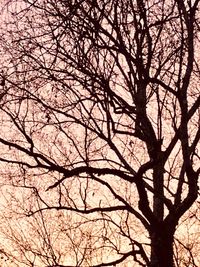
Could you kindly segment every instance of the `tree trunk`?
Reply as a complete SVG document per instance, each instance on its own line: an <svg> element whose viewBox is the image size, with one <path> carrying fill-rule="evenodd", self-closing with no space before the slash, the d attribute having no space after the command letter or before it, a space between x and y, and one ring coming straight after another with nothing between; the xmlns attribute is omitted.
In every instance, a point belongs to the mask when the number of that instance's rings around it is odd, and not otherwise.
<svg viewBox="0 0 200 267"><path fill-rule="evenodd" d="M160 229L156 229L152 232L150 236L151 240L151 262L149 267L174 267L173 252L173 243L174 231L171 229L167 231L163 226L163 230L162 227Z"/></svg>

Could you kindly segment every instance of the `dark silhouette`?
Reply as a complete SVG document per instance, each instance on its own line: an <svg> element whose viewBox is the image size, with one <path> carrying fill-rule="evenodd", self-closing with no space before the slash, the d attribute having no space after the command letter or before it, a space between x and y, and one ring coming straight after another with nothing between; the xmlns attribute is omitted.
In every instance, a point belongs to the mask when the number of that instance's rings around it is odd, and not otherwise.
<svg viewBox="0 0 200 267"><path fill-rule="evenodd" d="M90 236L91 247L86 249L79 247L83 254L77 254L77 266L111 266L124 263L128 260L141 266L158 267L169 267L178 266L174 256L173 248L175 231L180 219L196 201L198 194L200 128L199 123L200 93L199 86L200 77L198 52L199 46L199 1L143 1L117 0L31 1L24 0L20 10L17 10L1 45L10 61L6 61L2 67L6 68L6 100L1 100L1 113L8 118L6 122L12 129L10 135L0 134L1 146L6 148L0 160L19 167L21 179L13 178L12 183L32 192L40 205L29 207L28 217L41 212L64 211L84 215L85 223L90 221L97 231ZM64 266L54 256L54 266ZM78 226L84 234L83 223ZM134 226L142 232L134 231Z"/></svg>

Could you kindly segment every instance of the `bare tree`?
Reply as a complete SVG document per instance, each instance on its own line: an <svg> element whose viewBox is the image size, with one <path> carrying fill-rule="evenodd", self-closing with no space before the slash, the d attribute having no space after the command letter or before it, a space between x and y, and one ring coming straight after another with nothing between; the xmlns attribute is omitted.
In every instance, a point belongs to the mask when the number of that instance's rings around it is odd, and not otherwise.
<svg viewBox="0 0 200 267"><path fill-rule="evenodd" d="M24 0L22 1L9 1L4 12L6 31L2 30L1 39L2 66L1 79L1 132L0 136L1 150L1 162L12 166L10 181L14 186L32 192L30 197L38 201L39 205L24 203L26 216L34 216L38 213L61 211L84 215L85 221L93 222L95 230L90 237L91 249L87 248L89 252L90 262L83 263L84 248L74 266L109 266L131 262L137 262L140 266L165 267L178 266L173 248L175 232L181 218L190 208L198 197L198 179L200 171L199 163L200 115L200 94L199 85L200 75L198 50L199 46L199 1L180 1L82 0L67 1L61 0ZM69 266L56 262L49 266ZM8 166L5 171L8 178Z"/></svg>

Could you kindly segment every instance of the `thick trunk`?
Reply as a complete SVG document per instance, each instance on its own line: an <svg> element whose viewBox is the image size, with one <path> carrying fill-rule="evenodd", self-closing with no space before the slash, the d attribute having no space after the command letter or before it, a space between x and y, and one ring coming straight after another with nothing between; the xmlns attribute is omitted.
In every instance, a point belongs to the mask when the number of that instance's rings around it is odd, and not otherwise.
<svg viewBox="0 0 200 267"><path fill-rule="evenodd" d="M157 153L151 155L157 163L153 171L153 183L155 192L153 199L153 213L157 220L157 225L152 228L150 233L151 245L151 252L150 267L174 267L173 254L173 240L175 229L174 225L164 222L164 204L163 200L164 196L164 161L162 161L162 153L160 148L155 152Z"/></svg>
<svg viewBox="0 0 200 267"><path fill-rule="evenodd" d="M170 232L163 228L164 229L160 228L162 229L154 231L151 234L151 262L149 267L174 267L173 252L173 239L174 231L170 231Z"/></svg>

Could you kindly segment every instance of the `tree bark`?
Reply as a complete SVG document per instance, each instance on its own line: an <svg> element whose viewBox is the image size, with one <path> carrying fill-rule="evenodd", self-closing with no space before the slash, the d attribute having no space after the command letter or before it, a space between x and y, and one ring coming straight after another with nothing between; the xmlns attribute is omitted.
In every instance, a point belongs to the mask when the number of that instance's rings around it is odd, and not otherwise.
<svg viewBox="0 0 200 267"><path fill-rule="evenodd" d="M150 266L148 267L174 267L173 252L173 241L174 231L171 230L173 229L168 230L164 227L161 226L159 229L154 229L151 234L150 236L151 240L151 257Z"/></svg>

